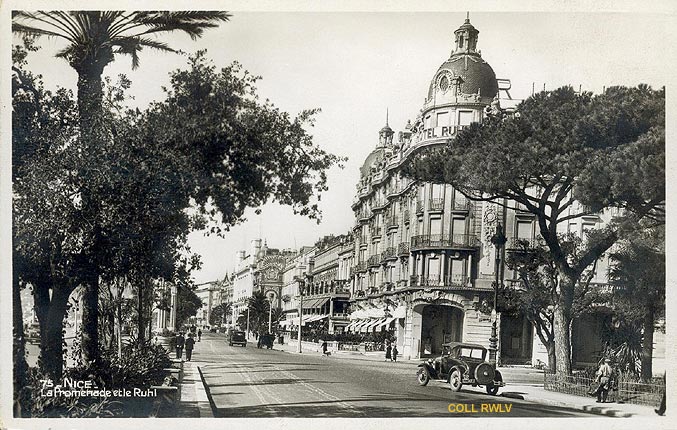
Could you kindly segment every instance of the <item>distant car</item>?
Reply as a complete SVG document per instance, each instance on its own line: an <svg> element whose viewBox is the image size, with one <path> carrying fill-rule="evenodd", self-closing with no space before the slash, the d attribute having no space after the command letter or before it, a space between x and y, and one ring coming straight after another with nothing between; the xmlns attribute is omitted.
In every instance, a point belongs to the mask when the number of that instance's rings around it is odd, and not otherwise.
<svg viewBox="0 0 677 430"><path fill-rule="evenodd" d="M228 340L229 346L233 346L234 344L239 345L246 347L247 342L245 333L242 331L233 331L228 335Z"/></svg>
<svg viewBox="0 0 677 430"><path fill-rule="evenodd" d="M442 381L448 383L453 391L459 392L463 384L475 386L485 386L488 394L496 395L500 387L505 386L500 372L495 369L495 364L486 361L487 349L481 345L461 342L450 342L444 344L441 356L419 364L417 375L418 383L425 387L431 379Z"/></svg>
<svg viewBox="0 0 677 430"><path fill-rule="evenodd" d="M30 323L32 324L27 324L25 328L25 337L30 340L38 340L40 336L40 328L39 323Z"/></svg>

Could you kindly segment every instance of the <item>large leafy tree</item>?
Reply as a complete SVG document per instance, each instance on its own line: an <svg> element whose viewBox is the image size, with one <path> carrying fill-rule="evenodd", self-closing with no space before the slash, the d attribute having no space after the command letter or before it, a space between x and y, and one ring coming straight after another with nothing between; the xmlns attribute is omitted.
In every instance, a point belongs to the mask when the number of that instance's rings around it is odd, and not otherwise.
<svg viewBox="0 0 677 430"><path fill-rule="evenodd" d="M185 11L173 12L151 11L126 12L121 11L12 11L12 31L25 35L54 37L64 40L67 45L55 55L66 60L78 74L77 99L80 138L86 151L102 144L106 137L101 131L103 124L103 96L102 75L105 68L119 54L131 56L133 69L139 66L139 52L146 47L167 52L175 52L166 42L154 38L172 32L184 32L194 39L201 36L206 29L213 28L230 17L229 13L216 11ZM101 252L105 246L103 227L98 222L103 209L96 193L97 166L93 165L88 169L81 169L79 174L87 185L82 189L82 215L92 220L90 253L81 263L88 266L81 274L87 278L85 283L82 345L85 359L96 360L98 353L98 309L99 283L102 273L101 267L106 256Z"/></svg>
<svg viewBox="0 0 677 430"><path fill-rule="evenodd" d="M499 295L499 306L502 312L516 312L521 314L535 327L536 333L548 352L548 369L556 369L554 321L553 309L556 303L559 272L549 252L546 248L525 240L519 240L516 245L508 254L505 266L514 271L518 284L515 288L502 288ZM609 302L610 296L592 287L591 282L595 274L596 264L593 264L581 277L575 288L572 315L574 317L591 310L594 305L601 305ZM559 241L571 260L583 249L581 238L572 234L560 235Z"/></svg>
<svg viewBox="0 0 677 430"><path fill-rule="evenodd" d="M654 329L657 319L665 315L665 253L664 228L657 228L635 236L623 242L617 251L611 254L613 265L610 276L615 287L614 298L614 303L618 318L628 325L639 327L638 331L642 333L640 358L642 379L649 380L652 376L653 341Z"/></svg>
<svg viewBox="0 0 677 430"><path fill-rule="evenodd" d="M187 273L197 264L185 245L188 232L212 225L211 231L219 231L241 221L246 207L260 205L271 199L292 206L297 213L317 218L321 212L314 201L326 188L326 170L342 160L316 147L305 129L312 121L312 112L304 112L293 119L270 104L258 103L253 87L255 79L234 65L218 71L200 53L190 61L190 68L172 73L172 84L164 100L155 103L144 111L126 111L119 105L124 99L124 83L116 91L106 91L99 146L89 147L80 139L72 119L73 103L66 91L44 115L46 124L54 130L31 125L35 115L16 115L15 202L15 260L20 279L35 286L37 314L44 324L42 356L48 372L56 377L61 374L62 337L59 328L64 316L69 295L77 285L88 285L91 256L96 256L101 281L112 282L122 277L138 284L160 278L172 282L187 278ZM95 196L101 209L94 218L84 202L87 194ZM17 91L15 101L17 105L33 94ZM29 149L38 142L45 147L38 152ZM96 174L81 174L83 167Z"/></svg>
<svg viewBox="0 0 677 430"><path fill-rule="evenodd" d="M493 115L462 130L442 148L421 152L417 161L412 164L409 173L419 179L451 184L472 200L487 201L506 207L519 203L526 210L536 216L539 232L550 253L558 273L553 312L558 373L567 374L571 373L570 328L575 288L582 274L628 230L636 228L639 220L648 219L658 223L663 222L665 199L665 89L657 90L641 85L635 88L617 87L607 88L603 94L577 93L570 86L537 94L519 104L516 115ZM623 209L623 214L605 227L588 233L583 251L574 260L568 259L557 232L565 231L569 222L611 207Z"/></svg>

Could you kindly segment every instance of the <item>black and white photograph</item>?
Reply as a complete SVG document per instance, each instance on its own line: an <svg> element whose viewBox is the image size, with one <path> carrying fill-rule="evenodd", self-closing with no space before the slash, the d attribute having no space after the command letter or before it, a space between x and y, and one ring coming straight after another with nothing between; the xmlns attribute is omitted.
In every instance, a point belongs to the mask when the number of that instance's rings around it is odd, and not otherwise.
<svg viewBox="0 0 677 430"><path fill-rule="evenodd" d="M5 285L2 295L2 428L82 428L90 417L110 429L145 422L172 428L190 417L210 426L306 426L325 418L328 427L421 428L460 425L532 428L533 418L563 418L552 425L591 426L591 419L613 428L669 428L675 347L670 328L670 229L665 227L670 174L666 166L666 98L674 79L676 6L661 2L650 8L500 9L461 3L433 10L353 4L348 8L315 4L167 3L7 3L2 6L2 274Z"/></svg>

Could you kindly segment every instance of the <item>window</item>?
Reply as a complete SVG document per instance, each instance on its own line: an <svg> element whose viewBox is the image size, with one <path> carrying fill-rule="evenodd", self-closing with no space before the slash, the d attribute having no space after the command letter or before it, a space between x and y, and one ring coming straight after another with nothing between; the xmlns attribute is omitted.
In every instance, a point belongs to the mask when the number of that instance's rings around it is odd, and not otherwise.
<svg viewBox="0 0 677 430"><path fill-rule="evenodd" d="M430 128L431 124L431 117L429 114L425 119L424 128L426 129Z"/></svg>
<svg viewBox="0 0 677 430"><path fill-rule="evenodd" d="M454 235L460 235L465 234L465 229L466 223L465 218L459 217L455 217L453 218L452 219L452 223L451 227L453 236Z"/></svg>
<svg viewBox="0 0 677 430"><path fill-rule="evenodd" d="M530 221L517 221L517 239L530 240L533 238L533 223Z"/></svg>
<svg viewBox="0 0 677 430"><path fill-rule="evenodd" d="M460 357L471 358L479 359L483 359L486 352L480 349L470 348L460 348L459 355Z"/></svg>
<svg viewBox="0 0 677 430"><path fill-rule="evenodd" d="M431 218L430 221L430 225L429 234L434 235L438 235L442 233L441 228L442 227L441 222L441 218L437 217L439 218Z"/></svg>
<svg viewBox="0 0 677 430"><path fill-rule="evenodd" d="M436 114L436 126L438 127L449 126L450 124L450 116L449 112L441 112ZM445 78L442 79L446 79L446 76Z"/></svg>
<svg viewBox="0 0 677 430"><path fill-rule="evenodd" d="M461 126L466 126L470 125L473 121L473 112L471 111L459 111L459 116L458 125Z"/></svg>
<svg viewBox="0 0 677 430"><path fill-rule="evenodd" d="M459 48L463 48L464 42L464 37L465 36L461 35L459 37Z"/></svg>

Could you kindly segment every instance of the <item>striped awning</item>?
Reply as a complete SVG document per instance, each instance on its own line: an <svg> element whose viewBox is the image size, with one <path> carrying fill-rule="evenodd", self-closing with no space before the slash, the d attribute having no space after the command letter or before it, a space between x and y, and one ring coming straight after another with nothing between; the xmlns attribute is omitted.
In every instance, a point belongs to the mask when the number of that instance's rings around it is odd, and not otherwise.
<svg viewBox="0 0 677 430"><path fill-rule="evenodd" d="M391 322L395 320L395 318L393 317L388 317L390 318L386 318L380 322L377 326L377 331L381 331L383 329L387 329L391 323Z"/></svg>

